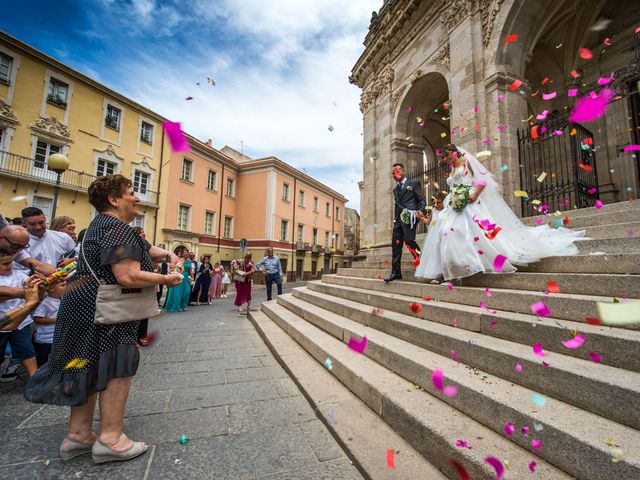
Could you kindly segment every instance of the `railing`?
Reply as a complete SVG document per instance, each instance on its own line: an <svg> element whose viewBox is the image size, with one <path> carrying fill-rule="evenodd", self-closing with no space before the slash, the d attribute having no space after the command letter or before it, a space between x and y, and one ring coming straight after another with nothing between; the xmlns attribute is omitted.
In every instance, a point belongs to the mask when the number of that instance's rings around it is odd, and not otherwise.
<svg viewBox="0 0 640 480"><path fill-rule="evenodd" d="M58 176L55 172L48 170L46 163L36 162L33 159L4 151L0 151L0 173L9 174L15 177L50 184L55 184ZM90 184L97 178L91 174L71 169L67 169L60 177L61 181L60 185L62 188L86 192Z"/></svg>
<svg viewBox="0 0 640 480"><path fill-rule="evenodd" d="M318 255L323 252L323 248L322 246L317 244L313 244L311 247L311 253L314 255Z"/></svg>
<svg viewBox="0 0 640 480"><path fill-rule="evenodd" d="M550 119L538 126L539 133L545 126L546 130L533 139L529 130L521 129L517 131L521 189L528 193L529 199L522 198L522 216L526 217L539 214L538 209L545 205L548 211L568 210L574 207L581 208L593 206L599 197L596 159L592 133L581 125L570 123L564 116ZM531 200L537 200L541 203L535 206ZM543 173L547 173L542 181L538 181Z"/></svg>
<svg viewBox="0 0 640 480"><path fill-rule="evenodd" d="M0 174L7 175L19 179L23 179L52 185L56 185L57 175L54 171L49 170L46 163L5 151L0 151ZM67 169L60 177L60 187L64 189L77 191L86 192L91 183L97 178L95 175L81 171ZM151 206L157 206L158 202L158 192L146 189L143 193L139 191L135 193L141 199L141 204Z"/></svg>
<svg viewBox="0 0 640 480"><path fill-rule="evenodd" d="M416 180L420 182L425 195L427 206L434 204L432 197L438 192L447 191L447 186L446 179L448 175L447 169L447 165L437 157L427 158L427 163L418 167L413 168L409 167L406 172L406 177L412 180ZM427 226L419 222L416 228L417 234L426 232Z"/></svg>

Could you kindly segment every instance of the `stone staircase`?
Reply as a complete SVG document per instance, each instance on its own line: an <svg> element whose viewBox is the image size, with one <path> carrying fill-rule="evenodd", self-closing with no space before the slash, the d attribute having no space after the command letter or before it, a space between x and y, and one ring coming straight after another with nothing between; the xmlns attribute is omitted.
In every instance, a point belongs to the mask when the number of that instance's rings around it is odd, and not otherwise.
<svg viewBox="0 0 640 480"><path fill-rule="evenodd" d="M640 205L635 202L569 212L569 227L583 229L594 239L580 242L580 256L549 258L509 275L484 274L465 279L459 286L434 285L413 279L410 254L404 257L403 280L385 284L380 278L389 272L390 248L373 251L349 269L339 269L337 275L327 275L271 302L263 303L261 312L251 312L253 323L358 466L371 478L464 478L458 469L463 467L473 479L496 479L496 471L484 459L494 457L502 461L506 478L640 479L640 325L616 328L587 323L587 318L598 316L596 303L640 298ZM444 372L444 385L457 387L457 394L449 396L433 387L432 377L435 370ZM587 338L582 348L568 349L561 343L579 332ZM553 313L549 318L532 315L531 304L542 300ZM350 339L368 338L362 355L347 347ZM395 471L385 464L386 449L396 450ZM561 293L547 293L547 281L556 281ZM536 356L531 345L541 343L546 356ZM550 222L560 217L549 216L542 219ZM465 441L471 448L455 445ZM353 405L360 406L356 416Z"/></svg>

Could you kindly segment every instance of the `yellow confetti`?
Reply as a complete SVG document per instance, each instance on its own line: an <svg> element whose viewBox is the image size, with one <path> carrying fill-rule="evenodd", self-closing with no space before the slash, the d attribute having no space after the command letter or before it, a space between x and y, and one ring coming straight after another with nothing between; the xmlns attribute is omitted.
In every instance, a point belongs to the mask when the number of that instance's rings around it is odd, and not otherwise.
<svg viewBox="0 0 640 480"><path fill-rule="evenodd" d="M410 148L416 145L413 143L409 143L408 146L408 148Z"/></svg>
<svg viewBox="0 0 640 480"><path fill-rule="evenodd" d="M562 212L558 211L557 211L553 214L557 217L562 216Z"/></svg>
<svg viewBox="0 0 640 480"><path fill-rule="evenodd" d="M485 150L486 151L481 151L476 154L476 157L479 158L490 156L492 155L491 151Z"/></svg>
<svg viewBox="0 0 640 480"><path fill-rule="evenodd" d="M533 205L537 205L541 204L541 201L536 199L534 200L532 200L531 203Z"/></svg>
<svg viewBox="0 0 640 480"><path fill-rule="evenodd" d="M611 459L613 463L617 463L623 460L624 460L624 454L622 450L618 448L612 448L610 453L612 458Z"/></svg>
<svg viewBox="0 0 640 480"><path fill-rule="evenodd" d="M611 446L616 446L616 444L613 438L609 437L607 440L607 444Z"/></svg>
<svg viewBox="0 0 640 480"><path fill-rule="evenodd" d="M537 179L538 182L543 182L547 175L547 173L543 171Z"/></svg>
<svg viewBox="0 0 640 480"><path fill-rule="evenodd" d="M88 362L88 359L74 358L64 367L64 369L68 369L75 368L80 369L84 367Z"/></svg>
<svg viewBox="0 0 640 480"><path fill-rule="evenodd" d="M570 133L571 137L572 136L577 134L577 132L576 128L573 128Z"/></svg>
<svg viewBox="0 0 640 480"><path fill-rule="evenodd" d="M620 303L615 303L597 302L599 317L604 325L621 325L640 324L640 301L632 301L628 300Z"/></svg>
<svg viewBox="0 0 640 480"><path fill-rule="evenodd" d="M440 134L441 138L444 138L448 135L444 132Z"/></svg>
<svg viewBox="0 0 640 480"><path fill-rule="evenodd" d="M517 197L521 197L528 198L528 195L526 191L514 191L514 195Z"/></svg>
<svg viewBox="0 0 640 480"><path fill-rule="evenodd" d="M533 118L533 115L531 115L526 119L520 121L522 122L527 122Z"/></svg>

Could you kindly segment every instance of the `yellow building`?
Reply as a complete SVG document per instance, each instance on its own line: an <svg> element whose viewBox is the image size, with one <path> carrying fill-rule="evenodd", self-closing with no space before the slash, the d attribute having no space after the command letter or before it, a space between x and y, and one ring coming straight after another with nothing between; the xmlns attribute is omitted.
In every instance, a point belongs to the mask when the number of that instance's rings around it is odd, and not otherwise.
<svg viewBox="0 0 640 480"><path fill-rule="evenodd" d="M47 158L51 153L61 152L69 158L71 167L60 176L61 187L56 214L72 216L76 221L79 229L87 226L95 213L87 200L87 188L98 175L120 173L132 179L136 192L142 200L141 216L134 222L152 235L156 229L162 159L170 154L168 143L164 138L162 123L165 119L133 101L8 35L0 31L0 212L7 217L19 216L21 209L27 206L36 206L42 209L50 221L57 173L47 169Z"/></svg>

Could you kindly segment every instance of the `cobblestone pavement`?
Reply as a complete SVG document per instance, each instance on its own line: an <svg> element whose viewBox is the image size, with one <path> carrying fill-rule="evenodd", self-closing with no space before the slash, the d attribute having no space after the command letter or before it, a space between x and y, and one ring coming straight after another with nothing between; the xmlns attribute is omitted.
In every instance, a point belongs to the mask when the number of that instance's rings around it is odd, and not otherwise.
<svg viewBox="0 0 640 480"><path fill-rule="evenodd" d="M0 429L4 441L0 453L0 478L13 479L254 479L357 479L362 478L284 370L277 363L247 318L235 312L232 292L228 299L220 299L210 306L192 306L183 314L164 314L150 323L150 330L158 330L158 338L152 346L141 351L141 365L135 378L126 409L125 430L131 438L152 445L146 454L128 462L94 465L88 455L63 463L59 457L58 447L65 434L69 408L30 404L21 397L24 373L18 381L0 385ZM254 288L255 307L266 298L264 286ZM179 440L185 434L190 440L183 446Z"/></svg>

